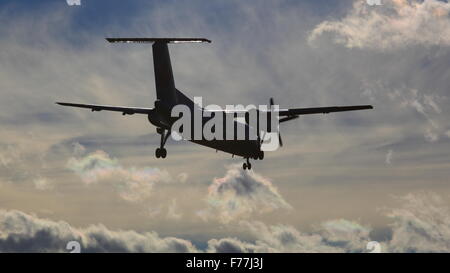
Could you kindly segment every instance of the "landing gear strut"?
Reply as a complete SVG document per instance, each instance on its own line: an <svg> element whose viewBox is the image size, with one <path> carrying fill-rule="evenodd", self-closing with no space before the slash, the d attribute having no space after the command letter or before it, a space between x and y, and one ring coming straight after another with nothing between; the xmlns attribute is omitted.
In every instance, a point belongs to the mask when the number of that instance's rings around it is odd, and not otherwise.
<svg viewBox="0 0 450 273"><path fill-rule="evenodd" d="M246 158L246 163L243 163L243 169L246 170L246 169L251 170L252 166L250 162L249 163L249 158Z"/></svg>
<svg viewBox="0 0 450 273"><path fill-rule="evenodd" d="M167 140L170 135L170 131L166 130L162 128L157 128L157 133L161 135L160 147L155 150L155 154L156 158L165 158L167 155L167 151L164 147L165 144Z"/></svg>

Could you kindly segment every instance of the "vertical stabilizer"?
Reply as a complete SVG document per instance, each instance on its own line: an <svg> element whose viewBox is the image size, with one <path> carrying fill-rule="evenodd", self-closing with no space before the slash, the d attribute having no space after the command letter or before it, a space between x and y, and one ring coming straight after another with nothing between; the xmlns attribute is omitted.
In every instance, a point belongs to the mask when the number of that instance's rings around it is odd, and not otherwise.
<svg viewBox="0 0 450 273"><path fill-rule="evenodd" d="M170 43L199 43L206 42L211 43L210 40L203 38L106 38L107 41L111 43L152 43L155 81L157 96L157 102L155 106L158 109L158 105L166 107L169 109L178 103L177 92L175 85L169 52L168 45Z"/></svg>
<svg viewBox="0 0 450 273"><path fill-rule="evenodd" d="M154 70L157 98L160 102L169 107L177 104L176 92L173 74L169 52L168 46L166 42L155 42L152 47L153 49L153 54Z"/></svg>

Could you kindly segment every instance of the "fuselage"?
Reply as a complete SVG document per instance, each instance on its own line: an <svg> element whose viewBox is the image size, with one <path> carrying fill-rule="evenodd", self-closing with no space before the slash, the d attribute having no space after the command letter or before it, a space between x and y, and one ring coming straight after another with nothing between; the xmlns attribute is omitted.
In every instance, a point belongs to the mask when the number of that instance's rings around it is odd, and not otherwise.
<svg viewBox="0 0 450 273"><path fill-rule="evenodd" d="M194 137L193 130L193 126L191 131L192 135L188 140L197 144L242 157L256 158L261 154L260 145L260 141L257 139L252 139L248 137L250 132L254 129L244 123L235 120L233 121L234 127L234 139L226 139L226 127L224 121L223 132L223 137L215 139L209 140L202 136L202 137L198 139ZM172 109L175 105L169 105L162 102L158 102L151 114L148 115L149 122L159 128L163 128L170 131L173 124L177 119L176 117L172 117L171 114ZM206 111L205 109L201 108L193 102L193 101L178 90L176 90L176 105L184 105L190 109L192 113L195 111ZM243 139L237 137L237 127L245 131L247 136ZM211 117L202 117L202 128Z"/></svg>

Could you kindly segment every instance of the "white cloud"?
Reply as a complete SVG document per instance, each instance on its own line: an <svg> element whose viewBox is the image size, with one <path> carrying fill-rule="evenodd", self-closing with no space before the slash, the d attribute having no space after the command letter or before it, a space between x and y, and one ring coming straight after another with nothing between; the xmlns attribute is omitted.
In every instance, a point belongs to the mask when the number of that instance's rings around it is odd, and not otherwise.
<svg viewBox="0 0 450 273"><path fill-rule="evenodd" d="M252 172L242 170L241 166L236 164L229 167L225 176L220 178L215 178L209 187L207 197L208 209L199 212L199 215L205 219L212 217L217 217L224 223L243 217L247 217L254 213L264 213L279 209L291 209L291 206L285 201L276 188L269 179Z"/></svg>
<svg viewBox="0 0 450 273"><path fill-rule="evenodd" d="M41 178L34 179L33 182L35 186L36 189L41 190L48 190L53 188L53 186L48 179L40 177Z"/></svg>
<svg viewBox="0 0 450 273"><path fill-rule="evenodd" d="M182 217L182 215L178 210L178 208L176 199L172 199L171 203L169 204L168 209L167 218L171 219L178 220Z"/></svg>
<svg viewBox="0 0 450 273"><path fill-rule="evenodd" d="M450 212L449 208L445 206L442 197L434 193L428 192L418 194L409 194L401 198L403 202L402 207L390 211L388 215L393 221L392 229L393 233L392 238L388 245L388 251L395 252L450 252Z"/></svg>
<svg viewBox="0 0 450 273"><path fill-rule="evenodd" d="M80 156L84 155L85 151L86 153L86 148L84 146L77 142L76 142L72 144L73 148L73 154L76 156Z"/></svg>
<svg viewBox="0 0 450 273"><path fill-rule="evenodd" d="M82 181L87 184L102 182L110 183L117 188L120 196L125 200L133 202L143 201L151 196L152 190L155 183L162 182L168 182L173 180L167 171L162 171L156 168L146 168L124 167L119 164L118 160L109 156L106 152L98 150L83 157L73 157L68 160L67 167L81 177Z"/></svg>
<svg viewBox="0 0 450 273"><path fill-rule="evenodd" d="M392 162L393 150L391 149L387 152L386 156L385 163L389 165L393 163Z"/></svg>
<svg viewBox="0 0 450 273"><path fill-rule="evenodd" d="M424 134L424 136L427 141L432 143L438 141L439 139L439 135L431 128L427 128Z"/></svg>
<svg viewBox="0 0 450 273"><path fill-rule="evenodd" d="M430 95L424 95L424 103L429 106L437 113L441 113L442 111L440 107L438 105L436 101L436 96ZM437 99L439 99L438 97Z"/></svg>
<svg viewBox="0 0 450 273"><path fill-rule="evenodd" d="M400 109L411 117L413 116L411 110L419 114L418 118L414 122L411 127L404 124L398 128L404 128L413 131L420 131L427 142L434 142L438 141L441 135L445 135L445 128L448 121L445 117L442 108L445 104L444 101L447 101L448 97L431 93L430 91L421 91L417 89L403 86L400 88L390 88L385 84L378 82L372 85L365 83L365 87L361 95L377 101L378 104L383 103L391 103L391 107Z"/></svg>
<svg viewBox="0 0 450 273"><path fill-rule="evenodd" d="M414 0L384 0L382 6L371 6L367 4L365 0L355 0L352 8L345 17L337 21L325 21L316 26L309 36L309 40L312 44L317 38L325 33L333 33L335 38L335 42L350 48L367 48L381 50L390 50L400 48L404 48L413 45L418 45L431 46L436 45L449 46L450 44L450 3L436 0L426 0L422 1Z"/></svg>
<svg viewBox="0 0 450 273"><path fill-rule="evenodd" d="M1 147L0 152L0 164L5 167L11 167L12 164L15 163L19 162L21 159L20 153L19 149L21 149L15 145L10 144L5 146Z"/></svg>

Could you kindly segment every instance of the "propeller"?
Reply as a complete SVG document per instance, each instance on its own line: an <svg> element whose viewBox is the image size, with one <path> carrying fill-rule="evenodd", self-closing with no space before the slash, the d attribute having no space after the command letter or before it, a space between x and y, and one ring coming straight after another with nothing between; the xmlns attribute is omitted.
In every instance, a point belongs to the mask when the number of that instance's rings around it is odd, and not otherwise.
<svg viewBox="0 0 450 273"><path fill-rule="evenodd" d="M278 133L279 143L280 147L284 146L283 145L283 141L282 140L280 130ZM274 100L272 96L270 99L270 109L271 111L273 110Z"/></svg>

